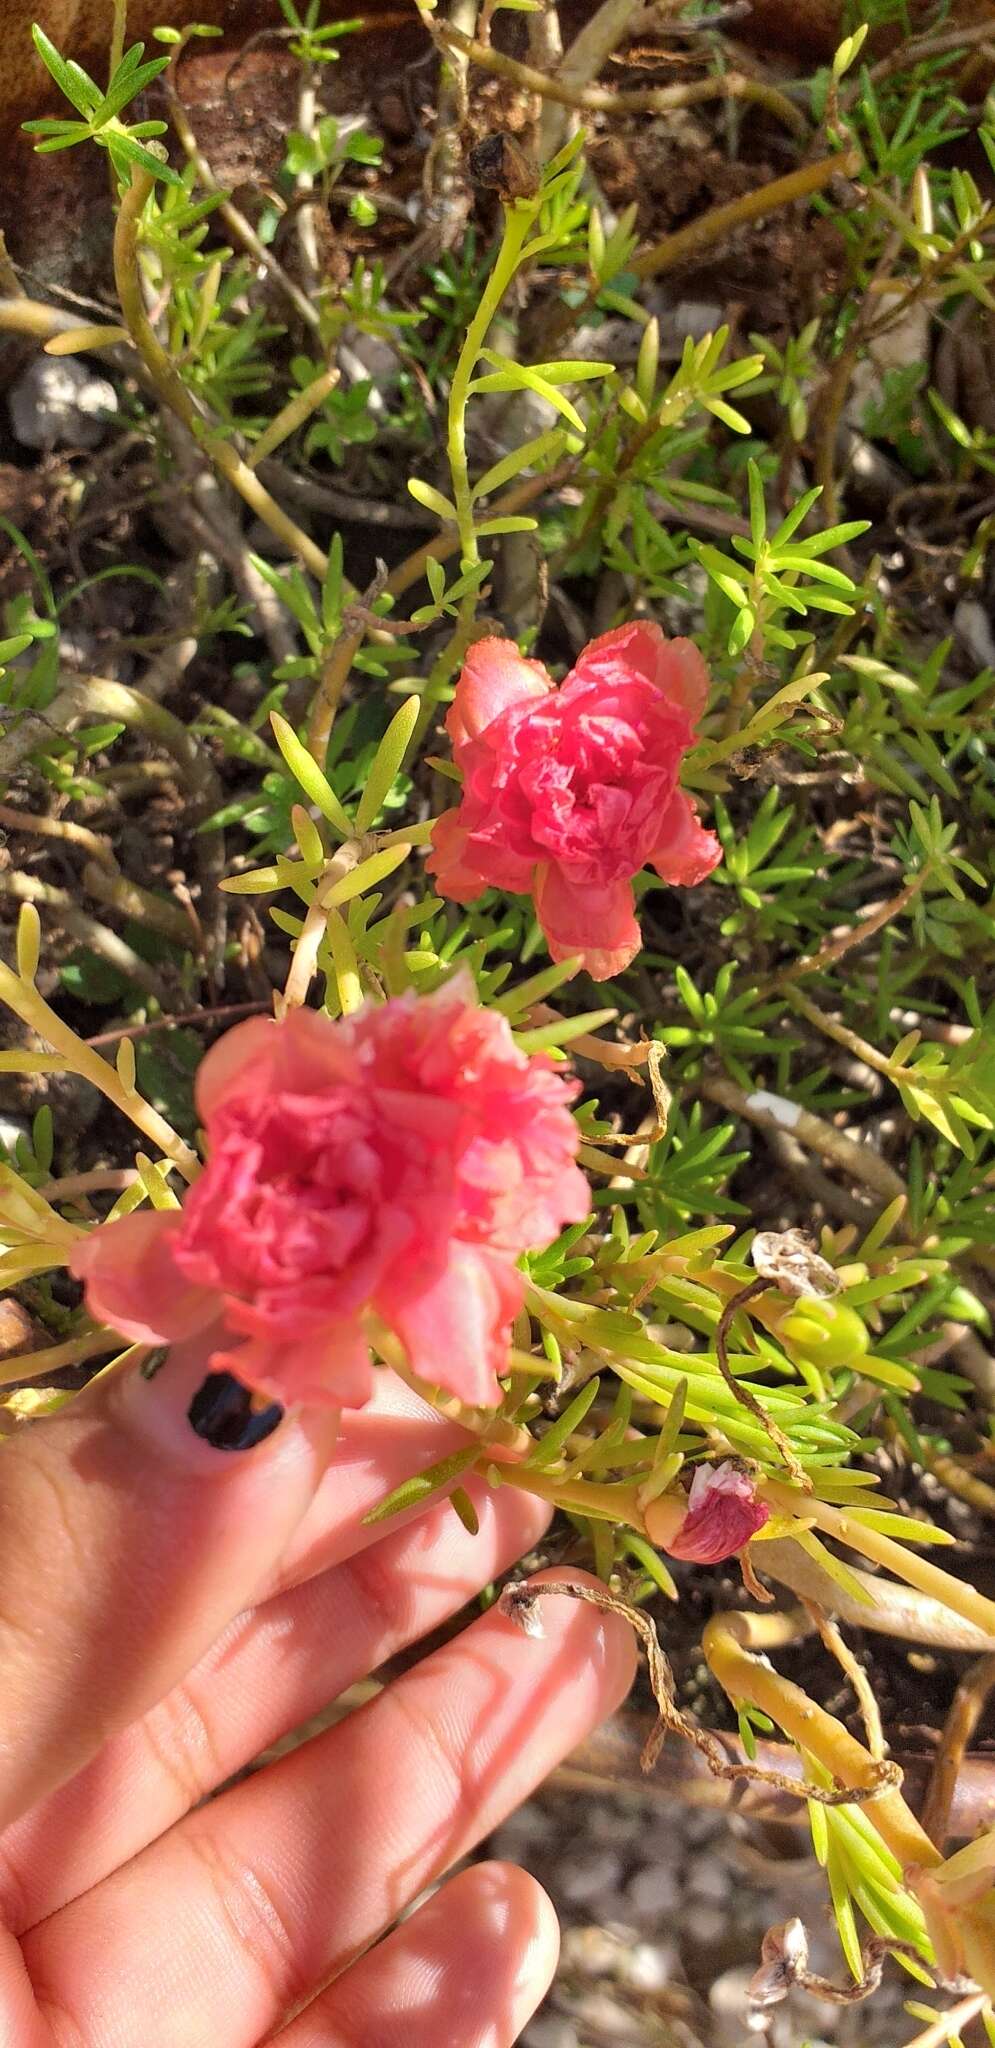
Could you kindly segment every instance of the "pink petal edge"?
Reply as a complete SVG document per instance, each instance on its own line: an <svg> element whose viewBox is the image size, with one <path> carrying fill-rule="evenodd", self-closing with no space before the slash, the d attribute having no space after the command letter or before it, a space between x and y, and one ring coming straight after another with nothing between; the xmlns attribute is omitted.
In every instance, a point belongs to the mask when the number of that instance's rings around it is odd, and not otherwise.
<svg viewBox="0 0 995 2048"><path fill-rule="evenodd" d="M553 961L560 962L580 954L582 967L596 980L607 980L626 969L640 948L641 934L635 915L631 880L622 879L600 888L574 882L563 868L552 861L537 867L534 898L536 911Z"/></svg>
<svg viewBox="0 0 995 2048"><path fill-rule="evenodd" d="M492 723L513 705L526 699L544 697L555 687L544 666L523 656L514 641L494 636L477 642L468 652L446 720L446 726L455 750L483 734Z"/></svg>
<svg viewBox="0 0 995 2048"><path fill-rule="evenodd" d="M155 1212L145 1210L97 1227L74 1246L69 1262L70 1271L85 1282L87 1307L91 1315L133 1342L155 1344L180 1342L206 1327L217 1316L218 1300L214 1292L186 1283L173 1258L170 1240L183 1222L179 1211Z"/></svg>
<svg viewBox="0 0 995 2048"><path fill-rule="evenodd" d="M673 795L660 822L660 848L651 855L649 862L663 881L672 885L690 887L702 882L722 859L722 847L716 835L700 825L695 800L680 788Z"/></svg>

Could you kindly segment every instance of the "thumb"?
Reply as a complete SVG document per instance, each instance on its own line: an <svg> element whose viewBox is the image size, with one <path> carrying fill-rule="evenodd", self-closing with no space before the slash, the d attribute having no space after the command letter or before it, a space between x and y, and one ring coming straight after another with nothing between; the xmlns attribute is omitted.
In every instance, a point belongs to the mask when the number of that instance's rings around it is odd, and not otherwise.
<svg viewBox="0 0 995 2048"><path fill-rule="evenodd" d="M60 1415L25 1428L0 1453L0 1827L82 1767L110 1735L144 1712L180 1680L272 1572L315 1491L334 1444L337 1416L333 1410L252 1416L233 1382L206 1381L208 1342L203 1335L175 1347L151 1380L134 1373L94 1385Z"/></svg>

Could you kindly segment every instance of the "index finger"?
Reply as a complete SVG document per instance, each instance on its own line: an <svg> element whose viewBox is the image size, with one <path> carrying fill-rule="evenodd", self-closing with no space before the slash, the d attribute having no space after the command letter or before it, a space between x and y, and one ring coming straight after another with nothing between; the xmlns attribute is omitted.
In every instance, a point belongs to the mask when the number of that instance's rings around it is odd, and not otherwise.
<svg viewBox="0 0 995 2048"><path fill-rule="evenodd" d="M327 1487L318 1492L336 1439L333 1410L290 1416L264 1441L246 1452L217 1451L195 1434L186 1413L207 1368L202 1341L176 1347L156 1377L98 1384L59 1415L30 1427L3 1448L0 1503L0 1829L80 1770L108 1739L148 1710L194 1666L233 1617L277 1584L292 1584L382 1532L362 1529L362 1514L390 1487L450 1446L448 1433L427 1408L393 1419L379 1410L350 1424Z"/></svg>

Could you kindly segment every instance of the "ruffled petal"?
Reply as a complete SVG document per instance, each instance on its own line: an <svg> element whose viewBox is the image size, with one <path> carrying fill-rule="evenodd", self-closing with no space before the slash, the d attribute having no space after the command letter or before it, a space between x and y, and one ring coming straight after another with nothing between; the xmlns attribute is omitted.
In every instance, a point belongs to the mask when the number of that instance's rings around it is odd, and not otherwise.
<svg viewBox="0 0 995 2048"><path fill-rule="evenodd" d="M654 684L658 683L662 652L668 643L660 626L654 621L641 619L627 622L598 636L586 644L561 688L565 690L575 683L614 682L623 677L640 676Z"/></svg>
<svg viewBox="0 0 995 2048"><path fill-rule="evenodd" d="M655 621L635 620L613 629L590 642L582 652L562 689L572 694L574 687L602 681L613 684L637 676L651 682L670 705L686 714L695 725L707 704L710 682L707 666L695 644L684 638L669 640Z"/></svg>
<svg viewBox="0 0 995 2048"><path fill-rule="evenodd" d="M182 1225L181 1213L143 1211L100 1226L75 1244L68 1264L74 1275L84 1281L87 1308L92 1316L134 1342L156 1345L181 1341L206 1327L218 1314L219 1298L215 1292L186 1282L173 1257L172 1240Z"/></svg>
<svg viewBox="0 0 995 2048"><path fill-rule="evenodd" d="M377 1298L376 1307L403 1343L411 1370L427 1383L442 1387L470 1406L496 1407L503 1395L497 1377L507 1370L510 1326L522 1303L523 1279L512 1264L480 1248L454 1240L443 1272L411 1296L401 1275Z"/></svg>
<svg viewBox="0 0 995 2048"><path fill-rule="evenodd" d="M664 642L657 680L662 693L668 701L684 710L696 727L706 707L710 690L710 675L704 660L696 645L685 637Z"/></svg>
<svg viewBox="0 0 995 2048"><path fill-rule="evenodd" d="M469 740L477 738L499 717L513 705L527 699L543 697L553 689L552 681L542 664L523 657L513 640L496 637L480 640L468 652L445 723L456 752Z"/></svg>
<svg viewBox="0 0 995 2048"><path fill-rule="evenodd" d="M439 890L444 896L461 903L468 903L479 897L489 884L466 858L468 835L466 827L460 823L460 810L453 808L443 813L433 826L430 852L426 864L428 872L433 875Z"/></svg>
<svg viewBox="0 0 995 2048"><path fill-rule="evenodd" d="M639 950L642 936L635 916L631 881L624 878L601 887L576 882L554 862L537 868L534 902L552 959L558 963L580 954L582 967L596 980L606 980L623 971Z"/></svg>
<svg viewBox="0 0 995 2048"><path fill-rule="evenodd" d="M286 1405L362 1407L373 1392L374 1376L368 1345L359 1322L344 1320L325 1324L320 1333L304 1342L275 1344L259 1338L231 1342L233 1333L228 1329L210 1359L210 1371L230 1371L244 1384Z"/></svg>
<svg viewBox="0 0 995 2048"><path fill-rule="evenodd" d="M279 1024L268 1018L252 1019L229 1030L207 1053L196 1074L196 1101L204 1125L230 1100L251 1094L261 1101L280 1091L306 1096L338 1083L351 1083L357 1079L357 1070L344 1041L330 1026L330 1020L323 1013L302 1008L291 1011Z"/></svg>
<svg viewBox="0 0 995 2048"><path fill-rule="evenodd" d="M695 801L684 790L676 790L660 820L658 848L648 859L664 882L680 886L692 886L706 879L722 858L722 847L716 835L700 825Z"/></svg>

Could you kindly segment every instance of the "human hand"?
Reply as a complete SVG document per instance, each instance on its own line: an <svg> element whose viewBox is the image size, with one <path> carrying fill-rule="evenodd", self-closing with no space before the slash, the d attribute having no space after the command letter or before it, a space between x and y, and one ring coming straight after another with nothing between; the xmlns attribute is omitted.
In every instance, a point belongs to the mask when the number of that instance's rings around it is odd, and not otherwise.
<svg viewBox="0 0 995 2048"><path fill-rule="evenodd" d="M361 1526L364 1513L397 1484L465 1440L388 1376L370 1407L347 1416L330 1465L331 1418L310 1411L246 1452L215 1451L193 1433L186 1413L205 1366L176 1352L155 1379L104 1383L0 1449L0 1921L0 2040L5 2048L246 2048L273 2039L286 2048L495 2048L514 2041L545 1991L556 1962L557 1930L551 1905L533 1879L504 1865L480 1864L461 1873L368 1954L408 1903L479 1840L624 1696L634 1671L631 1632L616 1618L567 1600L543 1603L544 1640L533 1641L493 1608L345 1720L204 1804L208 1795L359 1678L443 1622L541 1536L546 1510L529 1495L469 1482L481 1528L471 1537L445 1503L384 1531Z"/></svg>

